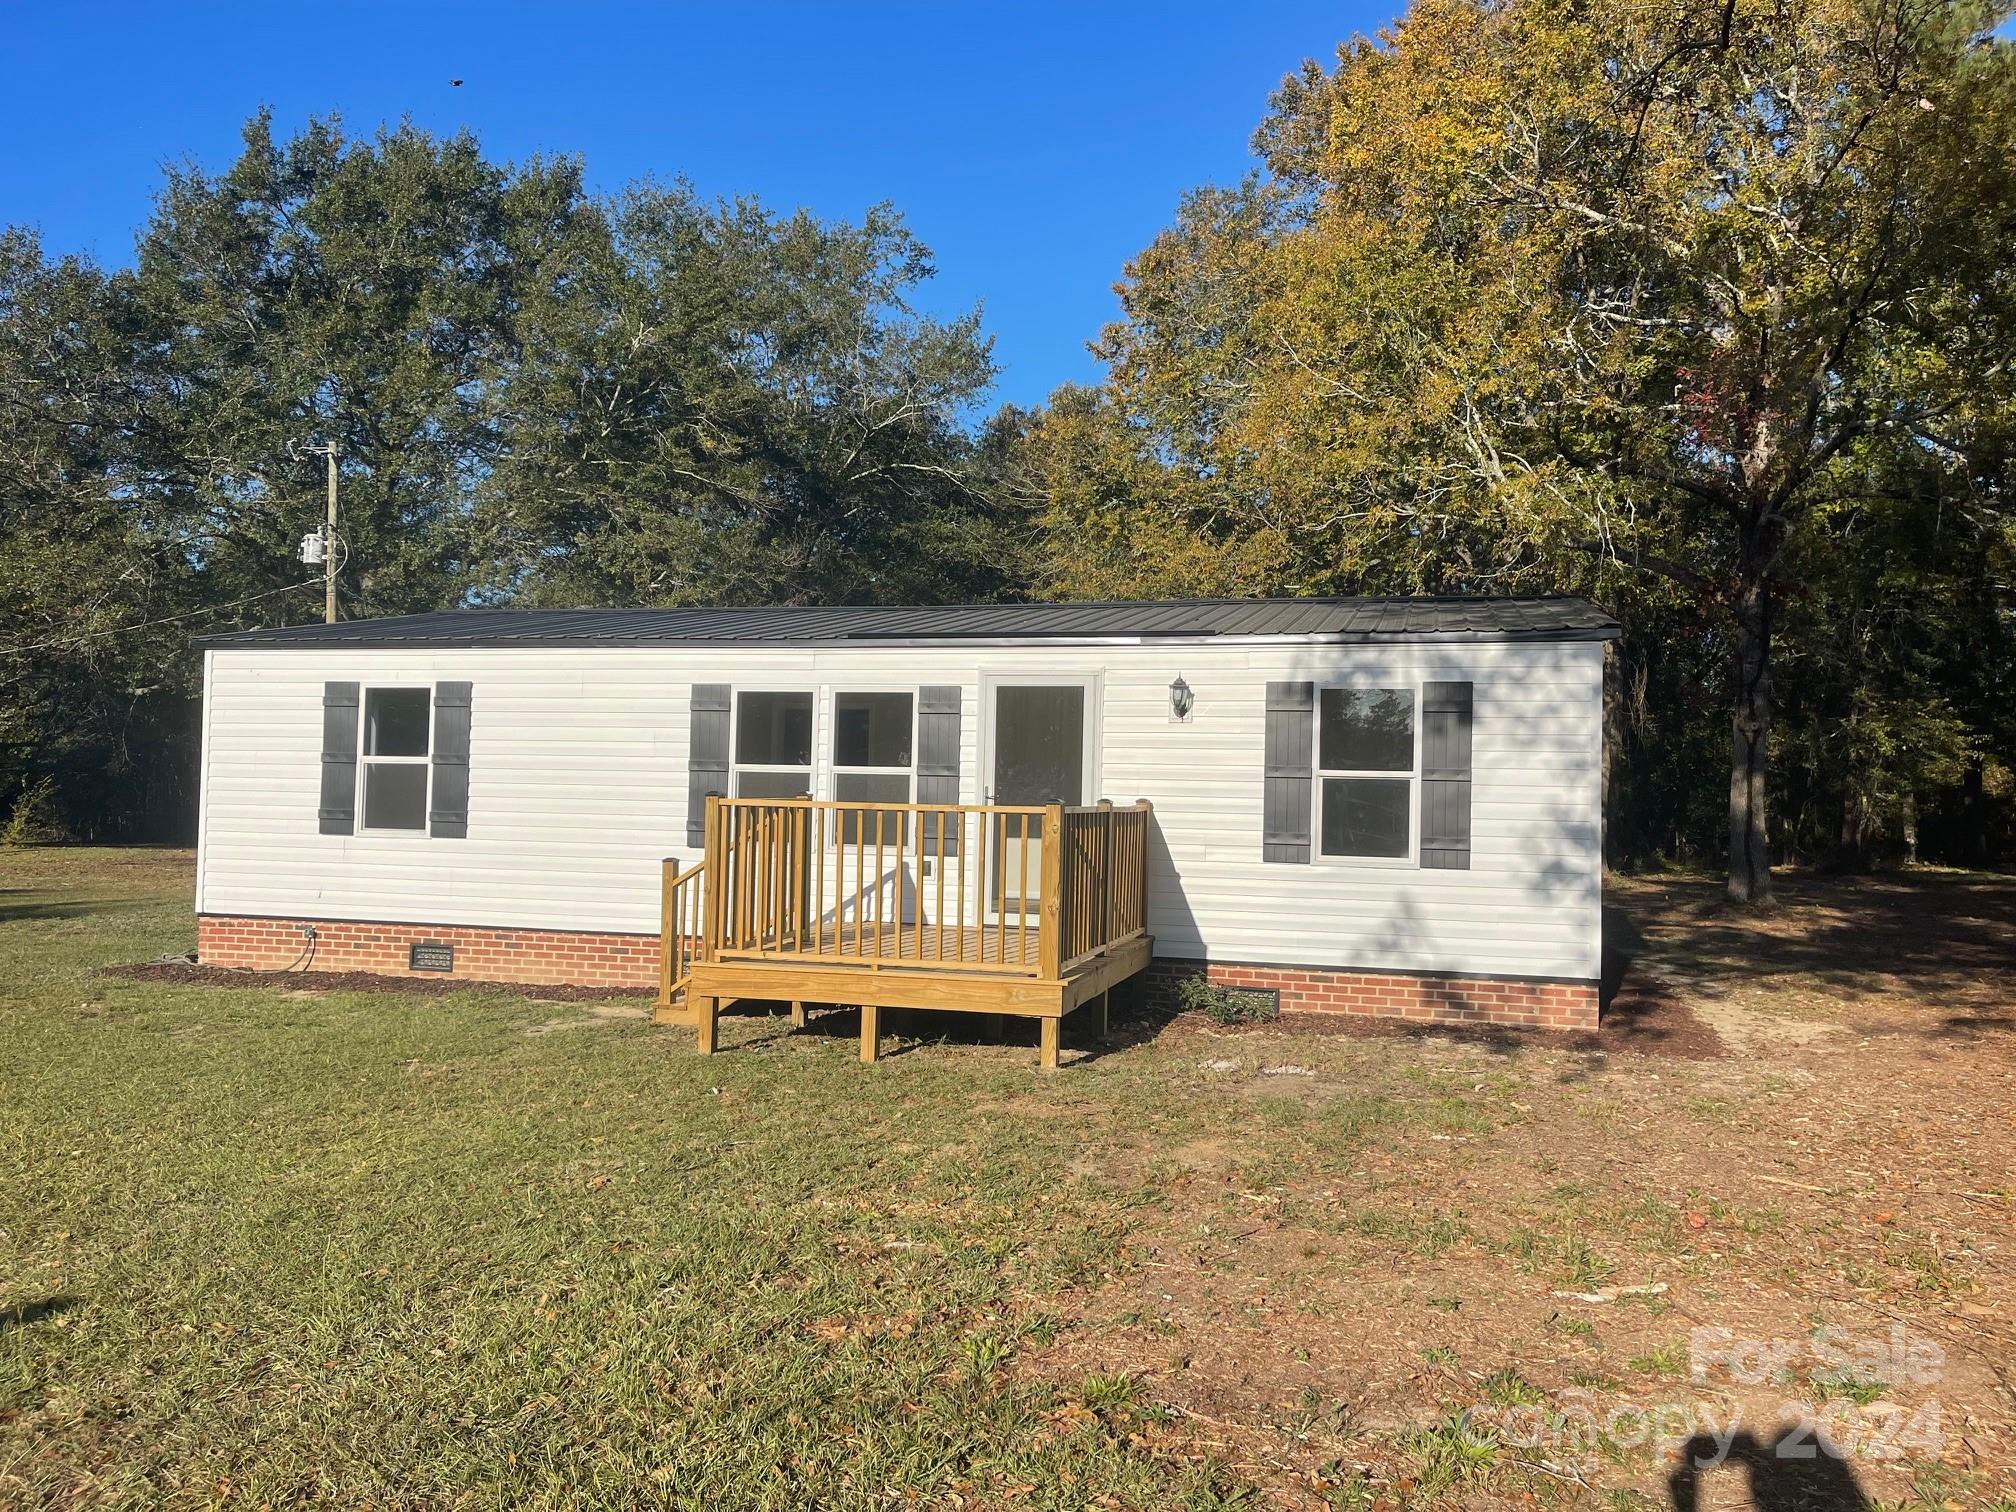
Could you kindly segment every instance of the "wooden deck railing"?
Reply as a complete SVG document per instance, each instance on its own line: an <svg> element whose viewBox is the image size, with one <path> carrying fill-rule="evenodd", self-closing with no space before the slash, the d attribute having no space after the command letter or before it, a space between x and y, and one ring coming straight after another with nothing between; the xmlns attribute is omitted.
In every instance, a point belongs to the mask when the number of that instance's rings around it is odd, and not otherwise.
<svg viewBox="0 0 2016 1512"><path fill-rule="evenodd" d="M668 1006L682 999L695 961L699 959L704 945L704 864L681 869L674 858L663 861L659 1003Z"/></svg>
<svg viewBox="0 0 2016 1512"><path fill-rule="evenodd" d="M1145 803L1120 808L1103 802L1095 807L1068 807L1061 812L1060 889L1061 965L1065 970L1145 931L1146 860L1150 807Z"/></svg>
<svg viewBox="0 0 2016 1512"><path fill-rule="evenodd" d="M712 797L708 801L702 864L680 872L667 862L661 1002L671 1003L697 960L773 960L1049 980L1144 932L1149 805L938 805Z"/></svg>

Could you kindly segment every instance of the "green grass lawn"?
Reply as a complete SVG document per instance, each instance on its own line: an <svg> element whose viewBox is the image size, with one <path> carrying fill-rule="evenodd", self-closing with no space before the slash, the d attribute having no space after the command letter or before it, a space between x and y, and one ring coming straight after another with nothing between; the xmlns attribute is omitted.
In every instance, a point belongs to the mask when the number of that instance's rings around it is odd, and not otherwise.
<svg viewBox="0 0 2016 1512"><path fill-rule="evenodd" d="M998 1368L1046 1328L1045 1299L1122 1262L1121 1235L1154 1186L1078 1162L1086 1144L1133 1145L1141 1117L1181 1117L1180 1100L1132 1071L1039 1080L1022 1051L903 1055L870 1069L830 1039L698 1059L685 1036L500 991L440 999L166 987L99 976L96 967L187 945L187 901L144 853L41 852L27 883L0 895L0 1045L7 1067L0 1262L15 1323L0 1338L0 1500L263 1505L321 1497L343 1505L810 1506L1030 1489L1031 1505L1078 1504L1110 1490L1131 1501L1212 1504L1223 1475L1116 1446L1110 1412L1061 1435L1046 1416L1063 1400ZM773 1028L734 1024L729 1047Z"/></svg>
<svg viewBox="0 0 2016 1512"><path fill-rule="evenodd" d="M1224 1036L1183 1026L1044 1076L1028 1047L911 1040L877 1067L857 1064L851 1039L737 1017L713 1059L628 1012L498 989L441 997L170 985L100 972L189 945L187 858L156 851L0 852L0 1506L1141 1507L1449 1505L1456 1487L1575 1500L1575 1484L1489 1452L1454 1454L1432 1427L1460 1402L1503 1396L1491 1382L1624 1377L1685 1329L1649 1306L1564 1321L1550 1287L1673 1277L1695 1307L1837 1259L1876 1269L1906 1230L1816 1239L1835 1208L1782 1188L1736 1192L1699 1239L1680 1221L1689 1179L1718 1141L1755 1153L1785 1082L1629 1059L1388 1039ZM1608 1153L1663 1118L1690 1164L1669 1176ZM1964 1257L1946 1257L1954 1298L1979 1295ZM1617 1460L1622 1481L1656 1487L1661 1466ZM1786 1280L1788 1318L1824 1283ZM1892 1306L1923 1297L1899 1271Z"/></svg>

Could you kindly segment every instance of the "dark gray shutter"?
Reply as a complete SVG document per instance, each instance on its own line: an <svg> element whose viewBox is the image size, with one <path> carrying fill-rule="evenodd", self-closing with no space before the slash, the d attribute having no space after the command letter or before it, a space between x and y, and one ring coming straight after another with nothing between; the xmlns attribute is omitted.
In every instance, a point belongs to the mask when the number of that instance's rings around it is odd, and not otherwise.
<svg viewBox="0 0 2016 1512"><path fill-rule="evenodd" d="M1473 687L1470 682L1427 682L1422 688L1422 775L1420 865L1425 868L1470 869L1471 819Z"/></svg>
<svg viewBox="0 0 2016 1512"><path fill-rule="evenodd" d="M432 770L432 792L429 815L429 835L439 838L462 838L467 837L472 684L468 682L439 682L434 689L431 756Z"/></svg>
<svg viewBox="0 0 2016 1512"><path fill-rule="evenodd" d="M689 740L689 776L687 842L690 847L704 846L706 797L711 793L725 794L728 785L732 688L724 684L695 685L691 689Z"/></svg>
<svg viewBox="0 0 2016 1512"><path fill-rule="evenodd" d="M1313 760L1315 707L1314 682L1270 682L1266 685L1263 823L1263 861L1307 864L1312 856Z"/></svg>
<svg viewBox="0 0 2016 1512"><path fill-rule="evenodd" d="M323 701L323 728L319 808L319 828L321 834L344 835L354 834L358 756L360 683L325 681Z"/></svg>
<svg viewBox="0 0 2016 1512"><path fill-rule="evenodd" d="M919 690L917 735L916 800L919 804L958 804L960 796L960 745L963 689L956 685L926 686ZM922 848L936 854L939 815L926 813L922 820ZM957 822L947 829L944 842L947 854L956 854L961 827Z"/></svg>

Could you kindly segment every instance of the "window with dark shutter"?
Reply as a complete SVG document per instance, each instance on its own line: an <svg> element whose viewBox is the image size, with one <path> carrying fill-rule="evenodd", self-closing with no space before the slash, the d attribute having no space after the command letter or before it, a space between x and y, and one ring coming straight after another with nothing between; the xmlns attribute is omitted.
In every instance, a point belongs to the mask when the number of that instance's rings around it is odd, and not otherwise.
<svg viewBox="0 0 2016 1512"><path fill-rule="evenodd" d="M468 831L469 767L471 724L472 684L468 682L443 682L435 684L433 701L432 786L428 815L429 835L438 838L466 838Z"/></svg>
<svg viewBox="0 0 2016 1512"><path fill-rule="evenodd" d="M361 830L367 832L424 832L427 828L428 796L431 785L431 689L424 687L368 687L363 696Z"/></svg>
<svg viewBox="0 0 2016 1512"><path fill-rule="evenodd" d="M1320 815L1318 852L1326 857L1406 860L1411 850L1416 759L1416 700L1413 688L1375 687L1324 687L1319 693L1317 715L1317 798Z"/></svg>
<svg viewBox="0 0 2016 1512"><path fill-rule="evenodd" d="M318 820L320 833L327 835L349 835L354 833L359 741L360 683L326 681L323 698L323 738Z"/></svg>
<svg viewBox="0 0 2016 1512"><path fill-rule="evenodd" d="M956 805L960 796L960 757L962 689L955 685L922 687L918 694L916 800L920 804ZM925 813L923 825L923 849L935 853L938 843L939 814ZM962 826L956 817L944 830L945 853L954 855Z"/></svg>
<svg viewBox="0 0 2016 1512"><path fill-rule="evenodd" d="M1468 682L1428 682L1422 688L1422 776L1420 866L1438 869L1470 869L1471 859L1472 744L1473 740L1473 685Z"/></svg>
<svg viewBox="0 0 2016 1512"><path fill-rule="evenodd" d="M692 685L689 732L689 778L687 844L695 849L705 844L705 800L709 793L726 794L728 784L732 698L732 689L728 684Z"/></svg>
<svg viewBox="0 0 2016 1512"><path fill-rule="evenodd" d="M1312 849L1311 821L1313 804L1314 688L1313 682L1270 682L1266 685L1263 794L1263 861L1286 863L1309 863Z"/></svg>

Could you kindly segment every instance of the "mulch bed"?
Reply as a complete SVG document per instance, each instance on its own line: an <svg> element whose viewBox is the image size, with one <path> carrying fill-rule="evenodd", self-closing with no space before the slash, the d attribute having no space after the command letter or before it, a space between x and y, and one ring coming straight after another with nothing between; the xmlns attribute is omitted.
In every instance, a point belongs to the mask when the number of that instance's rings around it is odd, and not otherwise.
<svg viewBox="0 0 2016 1512"><path fill-rule="evenodd" d="M625 998L656 998L655 989L483 982L474 980L388 976L359 971L261 971L175 962L155 962L102 968L107 975L186 986L214 986L338 992L370 992L435 997L471 992L507 993L538 1001L583 1002Z"/></svg>
<svg viewBox="0 0 2016 1512"><path fill-rule="evenodd" d="M1559 1050L1605 1054L1625 1054L1696 1061L1719 1059L1729 1053L1722 1039L1672 992L1647 987L1605 1006L1600 1027L1593 1032L1515 1026L1402 1020L1362 1015L1289 1012L1276 1020L1244 1025L1210 1025L1217 1033L1260 1032L1329 1037L1436 1039L1478 1045L1499 1052ZM1202 1014L1183 1014L1165 1022L1210 1024ZM1138 1031L1147 1021L1136 1017L1127 1026Z"/></svg>

